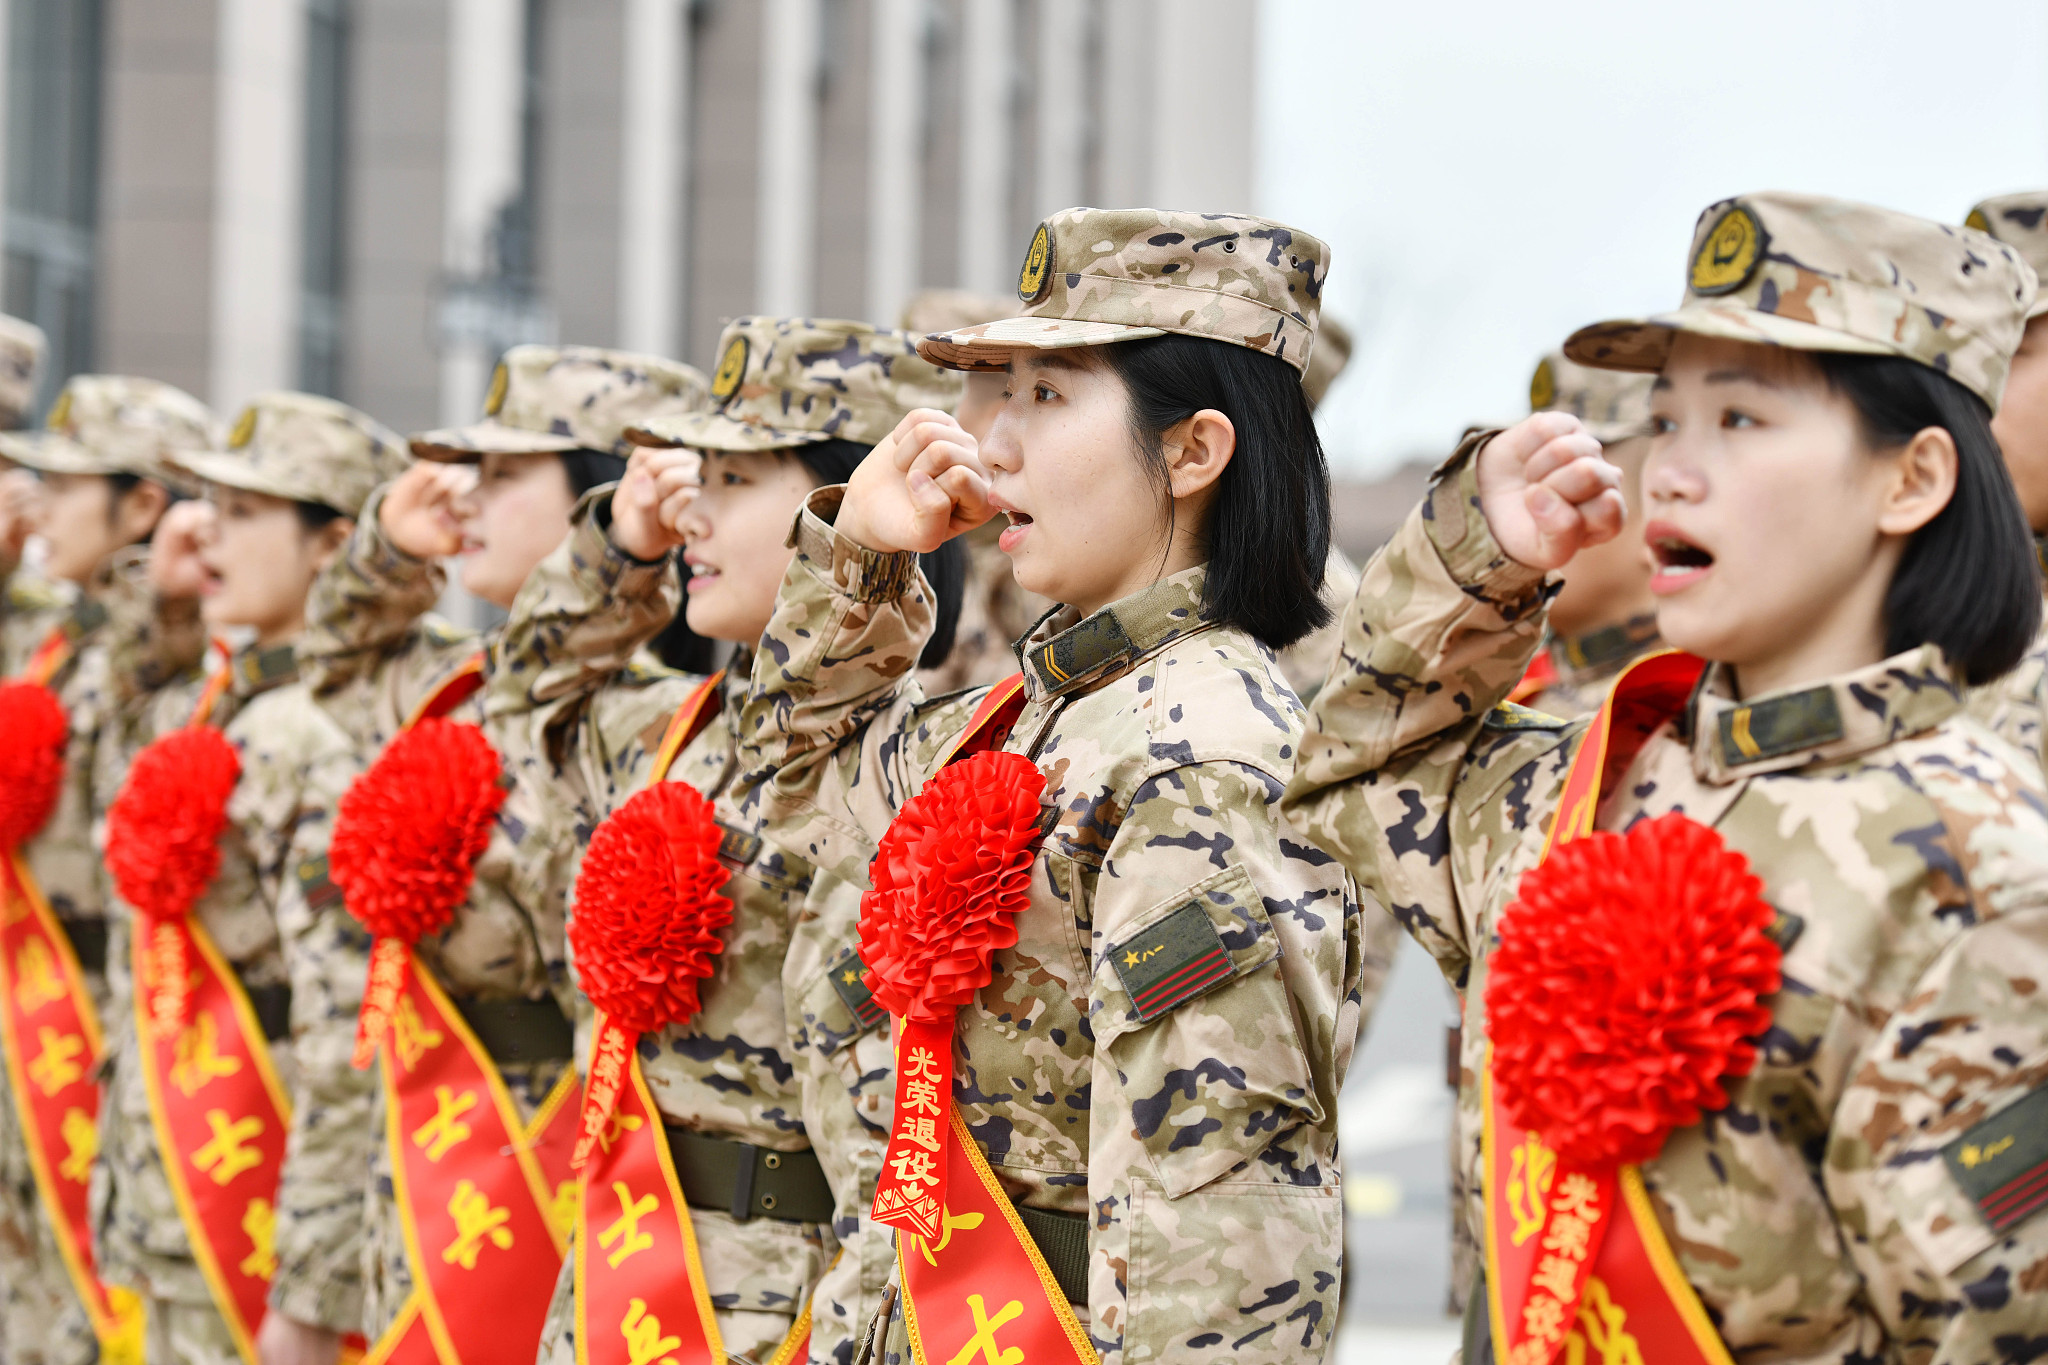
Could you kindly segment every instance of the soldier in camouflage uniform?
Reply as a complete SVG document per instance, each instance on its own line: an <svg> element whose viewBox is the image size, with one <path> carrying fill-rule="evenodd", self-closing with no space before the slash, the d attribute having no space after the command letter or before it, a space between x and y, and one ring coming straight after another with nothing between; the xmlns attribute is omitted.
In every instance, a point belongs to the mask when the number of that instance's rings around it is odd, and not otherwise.
<svg viewBox="0 0 2048 1365"><path fill-rule="evenodd" d="M1612 541L1580 551L1564 574L1564 584L1550 605L1550 636L1514 701L1567 720L1599 708L1614 680L1628 664L1659 644L1649 583L1649 567L1642 545L1641 471L1648 446L1651 376L1582 367L1559 353L1543 358L1531 379L1531 412L1570 412L1602 444L1604 458L1623 473L1621 489L1631 517Z"/></svg>
<svg viewBox="0 0 2048 1365"><path fill-rule="evenodd" d="M575 497L623 470L627 424L700 404L705 382L693 369L658 358L588 347L521 346L507 353L495 372L481 422L412 436L411 451L425 462L371 495L340 561L315 586L300 666L319 703L342 725L365 765L434 689L468 659L497 645L495 630L479 638L452 630L428 613L445 583L438 560L467 549L463 584L481 598L508 609L528 574L567 532ZM510 788L464 902L449 929L418 944L418 955L485 1043L523 1116L529 1121L572 1058L574 996L565 958L564 905L583 833L551 823L539 789L559 779L552 757L531 744L525 710L501 723L478 693L448 714L478 724L505 761ZM362 1244L363 1327L373 1342L392 1324L413 1287L385 1144L383 1096L370 1097L369 1182ZM340 997L358 1003L369 942L359 934L344 964L340 942L329 943ZM332 894L323 876L308 899Z"/></svg>
<svg viewBox="0 0 2048 1365"><path fill-rule="evenodd" d="M166 597L207 591L202 613L209 627L251 627L255 635L223 663L229 682L203 716L234 744L242 771L229 803L220 870L192 909L240 980L268 1040L271 1058L298 1115L314 1115L338 1085L357 1114L366 1108L349 1092L368 1088L347 1066L347 1051L317 1050L323 1030L333 1031L320 991L296 998L292 946L314 931L313 911L297 893L298 869L323 858L336 792L308 782L349 753L349 738L298 683L294 651L314 577L338 555L369 492L406 463L402 439L360 413L325 398L293 393L261 394L244 410L224 450L179 455L179 467L208 486L212 502L182 504L171 514L201 513L189 541L166 521L152 559L152 580ZM146 1305L147 1359L184 1365L236 1365L241 1356L195 1258L169 1183L151 1114L132 1009L120 1009L109 1023L110 1078L101 1119L101 1153L108 1179L96 1216L102 1269L110 1279L137 1287ZM355 1300L306 1275L309 1256L291 1246L290 1224L340 1201L359 1209L363 1152L348 1151L346 1168L300 1141L293 1144L277 1197L289 1257L271 1280L277 1310L262 1330L265 1347L279 1349L295 1324L334 1360L342 1335L359 1329ZM195 720L194 689L172 686L156 694L150 732L159 735ZM128 961L131 915L115 915L110 950L116 961ZM300 1066L294 1026L309 1005L321 1012L304 1032L317 1051Z"/></svg>
<svg viewBox="0 0 2048 1365"><path fill-rule="evenodd" d="M41 486L34 472L17 468L0 454L0 582L5 582L6 606L0 613L0 676L14 676L70 603L76 586L48 578L23 560L29 538L34 533ZM0 430L13 431L25 426L32 408L36 383L47 353L47 341L41 329L20 319L0 314Z"/></svg>
<svg viewBox="0 0 2048 1365"><path fill-rule="evenodd" d="M1962 710L1964 677L2018 656L2028 629L2025 548L1998 489L1997 455L1984 428L2036 285L2019 255L1980 237L1885 211L1798 195L1757 194L1711 206L1698 223L1685 302L1673 314L1581 330L1565 346L1578 363L1664 371L1647 473L1664 635L1723 638L1742 661L1713 663L1679 719L1658 729L1604 795L1596 825L1614 831L1674 810L1711 826L1749 861L1779 919L1783 980L1753 1071L1728 1081L1728 1107L1674 1133L1641 1170L1679 1266L1734 1360L2012 1362L2036 1359L2048 1334L2048 1216L1998 1217L1997 1187L2042 1174L2048 1024L2036 985L2048 971L2048 824L2038 772ZM1523 873L1539 860L1584 725L1501 704L1541 641L1552 566L1621 524L1617 474L1576 420L1547 413L1460 446L1424 503L1372 563L1346 618L1346 651L1317 703L1285 805L1302 832L1351 866L1437 961L1465 1001L1463 1124L1472 1225L1484 1220L1478 1145L1487 956ZM1868 484L1834 489L1848 527L1788 535L1813 504L1745 481L1804 477L1804 467L1894 490L1889 534L1909 534L1943 508L1942 441L1987 508L1968 548L2000 559L2008 603L1990 659L1875 633L1864 660L1821 678L1780 669L1741 632L1798 592L1808 633L1838 624L1839 582L1757 567L1775 544L1802 561L1856 543L1869 555L1854 581L1882 585L1896 561L1870 551ZM1873 452L1834 384L1907 388L1915 382L1976 413L1977 435L1914 433L1906 450ZM1770 445L1789 420L1818 411L1837 444ZM1483 1312L1467 1316L1466 1365L1495 1359ZM1931 620L1962 609L1935 582L1923 596ZM1718 617L1685 596L1702 588L1724 593ZM1777 520L1745 531L1746 510L1769 505Z"/></svg>
<svg viewBox="0 0 2048 1365"><path fill-rule="evenodd" d="M933 610L912 554L1007 508L1006 546L1024 583L1080 598L1127 576L1143 586L1087 610L1065 605L1038 625L1023 644L1025 706L1003 746L1041 763L1051 826L1037 853L1015 946L994 952L992 982L957 1014L954 1105L1043 1248L1055 1275L1106 1361L1317 1358L1328 1344L1336 1303L1342 1220L1335 1105L1374 963L1351 880L1325 858L1279 832L1274 806L1303 718L1265 643L1237 621L1205 618L1212 588L1246 566L1209 564L1193 540L1164 533L1167 489L1212 490L1222 461L1252 458L1208 411L1162 487L1142 472L1113 355L1066 350L1160 337L1259 386L1258 407L1231 416L1249 432L1271 399L1301 438L1264 449L1307 508L1322 470L1294 464L1314 442L1298 374L1310 348L1327 257L1322 243L1263 219L1077 208L1041 224L1019 281L1025 315L927 338L919 351L941 364L1010 371L1010 396L985 445L939 414L914 413L845 486L811 494L793 532L797 552L762 644L740 729L742 774L771 841L856 885L900 806L926 783L986 689L928 702L910 673ZM1134 1006L1150 983L1118 950L1167 922L1228 945L1229 973L1208 987ZM1258 547L1267 584L1291 574L1272 632L1281 645L1315 624L1327 516L1288 546ZM1078 414L1063 430L1112 434L1070 487L1057 472L1071 451L1037 422L1072 401ZM877 1359L909 1359L904 1317L892 1308L875 1329ZM1204 514L1180 506L1176 526L1188 538L1239 508L1219 493ZM1061 549L1099 539L1078 578Z"/></svg>
<svg viewBox="0 0 2048 1365"><path fill-rule="evenodd" d="M55 648L61 661L46 679L70 718L64 782L50 819L23 851L36 878L71 939L103 1024L114 1006L107 945L107 889L97 849L97 822L145 726L149 700L157 688L191 674L204 651L203 629L191 604L159 603L147 584L148 539L182 479L168 460L179 451L206 448L217 439L214 418L195 398L157 381L119 376L77 376L60 391L44 432L0 435L0 455L37 472L56 490L44 503L41 531L52 541L47 571L76 589L68 605L39 598L27 608L41 629L32 649ZM4 1342L12 1365L48 1360L66 1312L83 1314L36 1194L12 1096L0 1097L0 1293L5 1295ZM30 660L9 658L10 673Z"/></svg>
<svg viewBox="0 0 2048 1365"><path fill-rule="evenodd" d="M2048 290L2041 292L2032 306L1993 427L2035 539L2038 559L2048 573L2048 320ZM2048 762L2048 622L2020 666L1995 683L1973 693L1968 709L2008 740ZM1990 234L2019 253L2043 279L2048 279L2048 189L1989 198L1971 209L1965 225Z"/></svg>
<svg viewBox="0 0 2048 1365"><path fill-rule="evenodd" d="M550 794L571 806L562 818L585 832L643 786L667 720L704 681L681 673L649 678L633 659L678 608L675 549L687 538L691 628L740 646L713 702L716 715L667 770L711 800L724 831L734 917L693 1021L641 1039L641 1068L668 1131L725 1350L736 1357L769 1360L806 1304L812 1308L810 1360L845 1361L885 1289L893 1256L888 1231L869 1221L894 1073L886 1032L872 1015L857 1022L828 976L851 959L859 892L760 838L760 816L735 791L737 718L749 684L751 659L790 553L783 535L802 498L821 483L837 481L913 407L951 407L960 398L960 378L918 358L912 335L842 320L744 317L723 329L711 409L649 420L631 434L644 449L618 492L599 490L579 506L570 540L535 572L509 620L490 682L494 713L531 707L552 751L570 756ZM572 1277L565 1265L539 1358L568 1365L575 1359ZM721 1186L710 1171L752 1169L751 1216L735 1220L730 1177Z"/></svg>

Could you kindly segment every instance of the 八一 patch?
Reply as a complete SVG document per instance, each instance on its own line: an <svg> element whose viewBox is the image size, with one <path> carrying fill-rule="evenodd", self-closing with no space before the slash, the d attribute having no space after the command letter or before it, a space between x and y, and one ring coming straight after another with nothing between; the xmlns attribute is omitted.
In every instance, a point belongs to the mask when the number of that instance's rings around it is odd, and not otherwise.
<svg viewBox="0 0 2048 1365"><path fill-rule="evenodd" d="M1690 274L1690 285L1694 293L1709 296L1731 293L1748 281L1762 258L1767 238L1759 222L1747 208L1737 204L1728 209L1706 235L1694 259Z"/></svg>
<svg viewBox="0 0 2048 1365"><path fill-rule="evenodd" d="M886 1018L886 1013L874 999L864 979L867 968L857 953L848 953L831 968L829 976L833 988L861 1028L871 1028Z"/></svg>
<svg viewBox="0 0 2048 1365"><path fill-rule="evenodd" d="M2000 1234L2048 1206L2048 1085L2038 1087L1994 1116L1977 1124L1942 1149L1942 1156L1956 1182L1974 1202L1992 1229Z"/></svg>
<svg viewBox="0 0 2048 1365"><path fill-rule="evenodd" d="M1199 902L1190 901L1144 932L1110 948L1110 957L1140 1021L1147 1021L1237 975L1237 969L1205 909Z"/></svg>
<svg viewBox="0 0 2048 1365"><path fill-rule="evenodd" d="M342 890L330 879L328 856L323 854L317 857L304 860L297 866L296 875L304 901L309 909L320 910L342 899Z"/></svg>

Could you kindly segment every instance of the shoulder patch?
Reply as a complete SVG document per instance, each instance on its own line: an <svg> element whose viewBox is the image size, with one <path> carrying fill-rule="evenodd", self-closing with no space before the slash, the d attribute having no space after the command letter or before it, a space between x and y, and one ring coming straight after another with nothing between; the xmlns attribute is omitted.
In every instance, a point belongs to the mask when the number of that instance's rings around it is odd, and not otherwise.
<svg viewBox="0 0 2048 1365"><path fill-rule="evenodd" d="M868 968L856 952L849 952L833 965L829 972L829 979L836 992L862 1029L873 1028L886 1018L886 1013L875 1000L864 979Z"/></svg>
<svg viewBox="0 0 2048 1365"><path fill-rule="evenodd" d="M730 864L743 868L751 865L760 852L764 842L759 836L719 821L721 836L718 856Z"/></svg>
<svg viewBox="0 0 2048 1365"><path fill-rule="evenodd" d="M1531 708L1510 702L1503 702L1485 715L1483 723L1486 728L1514 731L1519 730L1562 730L1570 724L1568 720Z"/></svg>
<svg viewBox="0 0 2048 1365"><path fill-rule="evenodd" d="M1139 935L1110 947L1110 958L1140 1021L1148 1021L1236 975L1238 969L1222 942L1206 909L1198 901L1190 901Z"/></svg>
<svg viewBox="0 0 2048 1365"><path fill-rule="evenodd" d="M319 910L342 900L342 890L330 879L328 858L325 853L316 857L303 860L298 864L295 873L304 899L309 908Z"/></svg>
<svg viewBox="0 0 2048 1365"><path fill-rule="evenodd" d="M2048 1206L2048 1085L2039 1086L1991 1118L1982 1121L1942 1148L1942 1155L1954 1180L1975 1203L1994 1232L2002 1233Z"/></svg>

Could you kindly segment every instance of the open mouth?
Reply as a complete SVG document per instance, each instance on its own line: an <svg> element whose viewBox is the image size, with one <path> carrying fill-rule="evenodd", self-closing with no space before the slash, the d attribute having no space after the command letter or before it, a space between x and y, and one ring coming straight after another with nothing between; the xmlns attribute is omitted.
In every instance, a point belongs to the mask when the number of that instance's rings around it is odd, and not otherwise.
<svg viewBox="0 0 2048 1365"><path fill-rule="evenodd" d="M1715 561L1713 555L1668 526L1654 525L1646 531L1646 538L1653 560L1652 590L1660 592L1674 591L1695 582L1711 570Z"/></svg>
<svg viewBox="0 0 2048 1365"><path fill-rule="evenodd" d="M686 587L689 592L708 587L719 579L721 571L716 566L701 564L688 564L688 577Z"/></svg>
<svg viewBox="0 0 2048 1365"><path fill-rule="evenodd" d="M998 537L998 548L1005 553L1013 553L1026 538L1033 521L1031 515L1008 509L1003 510L1009 524Z"/></svg>

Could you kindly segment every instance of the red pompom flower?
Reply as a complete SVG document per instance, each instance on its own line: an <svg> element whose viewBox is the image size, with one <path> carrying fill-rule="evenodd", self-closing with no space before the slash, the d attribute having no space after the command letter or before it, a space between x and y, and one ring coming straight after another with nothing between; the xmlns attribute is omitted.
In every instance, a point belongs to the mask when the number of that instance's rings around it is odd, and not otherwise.
<svg viewBox="0 0 2048 1365"><path fill-rule="evenodd" d="M233 745L217 729L201 726L177 729L151 742L135 756L120 792L110 806L107 819L106 863L117 892L139 912L156 920L184 917L220 869L219 840L227 825L227 804L240 775L239 757Z"/></svg>
<svg viewBox="0 0 2048 1365"><path fill-rule="evenodd" d="M55 695L42 684L19 681L0 682L0 775L0 853L21 846L40 830L54 808L63 774L69 721Z"/></svg>
<svg viewBox="0 0 2048 1365"><path fill-rule="evenodd" d="M1764 932L1774 917L1746 860L1709 827L1674 812L1640 824L1624 835L1601 831L1560 844L1522 879L1517 899L1503 915L1486 993L1492 1074L1502 1105L1514 1122L1539 1134L1568 1161L1588 1167L1646 1161L1657 1153L1669 1132L1727 1104L1722 1078L1747 1073L1756 1059L1754 1040L1770 1026L1771 1012L1759 999L1778 990L1780 949Z"/></svg>
<svg viewBox="0 0 2048 1365"><path fill-rule="evenodd" d="M423 719L394 737L373 765L355 781L339 802L329 853L330 877L343 892L345 906L376 936L411 944L446 927L469 892L475 863L489 842L491 825L505 797L499 756L476 725L432 717Z"/></svg>
<svg viewBox="0 0 2048 1365"><path fill-rule="evenodd" d="M732 922L732 904L720 890L731 874L717 859L721 836L711 804L686 782L663 782L636 793L594 831L578 876L568 933L582 990L609 1020L638 1035L690 1020L699 1010L698 982L710 975L723 943L718 934Z"/></svg>
<svg viewBox="0 0 2048 1365"><path fill-rule="evenodd" d="M866 980L876 1002L892 1014L918 1023L946 1020L990 980L993 952L1017 942L1015 916L1026 906L1045 778L1034 762L1022 755L990 750L946 766L898 811L871 866L872 889L863 895L859 931L862 959L870 966Z"/></svg>

